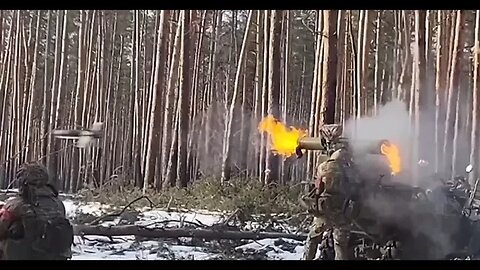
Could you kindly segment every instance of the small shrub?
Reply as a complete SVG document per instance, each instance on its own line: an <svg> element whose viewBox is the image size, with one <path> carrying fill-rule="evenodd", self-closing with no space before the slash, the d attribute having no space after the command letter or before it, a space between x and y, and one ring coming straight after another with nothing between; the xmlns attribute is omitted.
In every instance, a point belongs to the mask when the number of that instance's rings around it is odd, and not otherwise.
<svg viewBox="0 0 480 270"><path fill-rule="evenodd" d="M157 192L151 189L146 194L153 203L158 207L184 208L195 209L204 209L214 211L234 211L239 208L244 215L263 214L269 215L274 213L295 214L303 212L298 203L299 195L301 191L301 186L280 186L276 185L266 186L256 179L235 178L223 184L216 178L205 178L194 183L185 189L173 188L168 189ZM88 201L96 201L107 204L116 205L125 205L137 198L143 195L142 190L131 186L120 187L110 184L111 185L96 189L83 190L79 193ZM139 206L149 206L148 200L140 200L134 205Z"/></svg>

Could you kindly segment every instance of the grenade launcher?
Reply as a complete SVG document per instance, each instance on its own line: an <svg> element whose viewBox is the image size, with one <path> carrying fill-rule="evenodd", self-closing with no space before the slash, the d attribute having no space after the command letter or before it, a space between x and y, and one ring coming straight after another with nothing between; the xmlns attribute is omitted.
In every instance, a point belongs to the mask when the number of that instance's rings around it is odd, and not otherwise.
<svg viewBox="0 0 480 270"><path fill-rule="evenodd" d="M298 140L298 145L296 151L295 151L298 158L302 158L303 154L302 150L306 150L321 151L322 154L330 156L335 150L342 148L349 148L349 142L347 138L343 137L338 137L336 140L332 141L327 140L323 137L303 137ZM382 145L387 145L391 143L387 140L373 140L371 141L359 142L360 148L359 146L360 153L365 154L382 155Z"/></svg>

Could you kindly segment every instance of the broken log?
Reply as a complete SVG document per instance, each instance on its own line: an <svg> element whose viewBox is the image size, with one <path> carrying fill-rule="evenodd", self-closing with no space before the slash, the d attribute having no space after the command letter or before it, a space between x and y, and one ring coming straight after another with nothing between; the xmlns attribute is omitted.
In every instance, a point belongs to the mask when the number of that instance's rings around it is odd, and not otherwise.
<svg viewBox="0 0 480 270"><path fill-rule="evenodd" d="M74 235L97 235L110 237L115 236L121 236L134 235L139 237L154 238L176 238L183 237L202 238L208 240L216 240L220 239L239 240L243 239L256 240L271 238L286 238L301 241L306 240L306 234L295 234L271 232L256 232L234 231L225 231L209 229L172 229L150 228L134 225L130 225L110 226L110 227L95 225L74 225Z"/></svg>

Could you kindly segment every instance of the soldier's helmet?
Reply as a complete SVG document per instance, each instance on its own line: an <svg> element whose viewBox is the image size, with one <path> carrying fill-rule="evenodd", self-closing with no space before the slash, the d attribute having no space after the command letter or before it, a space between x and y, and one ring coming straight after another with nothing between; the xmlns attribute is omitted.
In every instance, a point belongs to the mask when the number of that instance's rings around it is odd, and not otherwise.
<svg viewBox="0 0 480 270"><path fill-rule="evenodd" d="M321 137L327 141L332 142L336 141L342 134L343 133L343 129L341 125L339 124L326 124L328 125L323 125L320 129L320 131Z"/></svg>
<svg viewBox="0 0 480 270"><path fill-rule="evenodd" d="M38 187L42 187L48 184L49 175L46 167L40 164L33 163L31 164L24 164L17 170L16 175L17 180L21 189L26 186Z"/></svg>

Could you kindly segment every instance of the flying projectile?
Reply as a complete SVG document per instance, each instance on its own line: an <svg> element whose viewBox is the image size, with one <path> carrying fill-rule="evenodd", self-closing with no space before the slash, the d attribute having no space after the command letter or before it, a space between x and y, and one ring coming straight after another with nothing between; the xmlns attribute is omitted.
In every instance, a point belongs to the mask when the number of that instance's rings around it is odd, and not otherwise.
<svg viewBox="0 0 480 270"><path fill-rule="evenodd" d="M94 141L103 137L103 122L94 122L90 128L91 129L81 130L53 130L52 135L59 139L65 139L69 140L70 139L77 140L76 147L81 148L85 148L91 145Z"/></svg>

